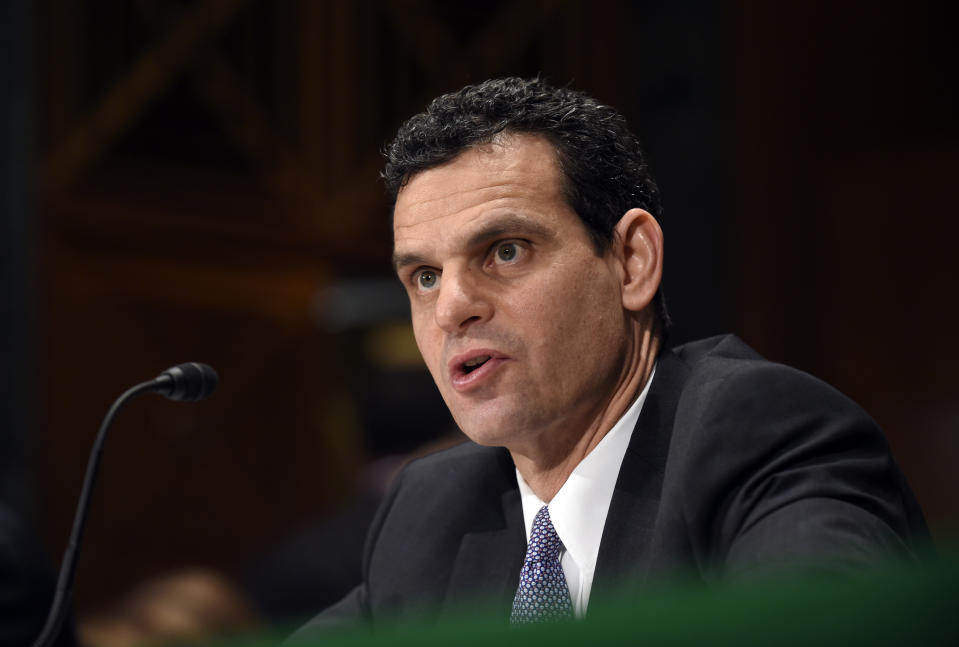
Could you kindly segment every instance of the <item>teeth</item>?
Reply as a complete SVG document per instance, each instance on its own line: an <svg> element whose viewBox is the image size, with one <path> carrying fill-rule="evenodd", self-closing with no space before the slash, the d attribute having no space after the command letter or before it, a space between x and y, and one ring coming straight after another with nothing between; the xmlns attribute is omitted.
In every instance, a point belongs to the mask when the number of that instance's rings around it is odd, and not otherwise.
<svg viewBox="0 0 959 647"><path fill-rule="evenodd" d="M464 362L464 368L474 368L484 363L490 359L490 356L479 356Z"/></svg>

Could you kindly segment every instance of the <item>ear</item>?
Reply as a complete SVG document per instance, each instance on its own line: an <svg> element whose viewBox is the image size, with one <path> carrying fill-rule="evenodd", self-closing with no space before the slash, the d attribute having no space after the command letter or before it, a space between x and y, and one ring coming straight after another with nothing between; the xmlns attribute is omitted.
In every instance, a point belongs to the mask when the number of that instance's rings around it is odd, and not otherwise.
<svg viewBox="0 0 959 647"><path fill-rule="evenodd" d="M637 313L651 303L659 288L662 276L663 254L663 235L661 229L653 216L643 209L635 208L628 210L615 227L613 244L617 247L617 260L621 263L622 279L622 299L624 308Z"/></svg>

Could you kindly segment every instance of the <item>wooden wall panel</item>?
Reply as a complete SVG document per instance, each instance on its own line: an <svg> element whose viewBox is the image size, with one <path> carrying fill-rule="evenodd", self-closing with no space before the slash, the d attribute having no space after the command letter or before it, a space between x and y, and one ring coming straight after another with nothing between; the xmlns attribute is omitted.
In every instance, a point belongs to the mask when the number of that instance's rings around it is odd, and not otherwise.
<svg viewBox="0 0 959 647"><path fill-rule="evenodd" d="M799 366L829 381L861 403L881 423L935 530L945 538L959 515L959 481L952 466L959 460L959 379L953 368L959 360L953 338L959 326L959 306L953 296L959 266L949 246L959 233L956 216L959 132L954 116L959 106L955 84L947 82L957 56L945 8L929 3L808 3L792 6L740 1L736 16L736 60L737 170L733 249L737 331L769 357Z"/></svg>

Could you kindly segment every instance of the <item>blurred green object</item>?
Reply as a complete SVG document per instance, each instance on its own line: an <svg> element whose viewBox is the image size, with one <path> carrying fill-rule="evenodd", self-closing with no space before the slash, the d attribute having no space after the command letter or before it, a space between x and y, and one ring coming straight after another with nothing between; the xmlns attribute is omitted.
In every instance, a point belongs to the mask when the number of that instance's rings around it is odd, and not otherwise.
<svg viewBox="0 0 959 647"><path fill-rule="evenodd" d="M431 624L405 621L371 630L357 629L333 633L296 645L337 645L358 647L380 645L419 647L459 645L496 646L541 644L546 645L675 645L684 644L737 645L750 644L801 645L822 644L853 645L901 644L906 645L959 645L959 558L940 558L916 569L891 569L850 576L832 575L770 578L712 587L672 584L592 599L587 620L546 626L509 627L507 614L488 615L481 607ZM283 636L259 637L216 643L224 647L256 647L281 643Z"/></svg>

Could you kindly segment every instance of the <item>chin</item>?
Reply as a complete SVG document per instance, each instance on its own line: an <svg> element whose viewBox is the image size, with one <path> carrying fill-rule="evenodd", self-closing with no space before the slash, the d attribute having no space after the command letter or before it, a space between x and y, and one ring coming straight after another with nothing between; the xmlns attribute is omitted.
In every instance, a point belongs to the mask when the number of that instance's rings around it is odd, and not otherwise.
<svg viewBox="0 0 959 647"><path fill-rule="evenodd" d="M464 413L454 413L454 419L463 433L471 440L479 445L507 447L512 444L521 431L517 424L519 418L515 415L491 415L474 412Z"/></svg>
<svg viewBox="0 0 959 647"><path fill-rule="evenodd" d="M478 424L474 416L464 416L462 417L454 415L454 419L462 433L472 441L480 445L489 446L503 446L509 435L503 434L502 427L498 427L494 425L482 424Z"/></svg>
<svg viewBox="0 0 959 647"><path fill-rule="evenodd" d="M501 388L489 396L484 397L476 395L465 396L458 393L443 393L446 403L460 430L471 440L479 445L509 447L519 438L529 433L530 429L537 429L542 422L542 407L537 407L538 401L529 397L529 391L525 390Z"/></svg>
<svg viewBox="0 0 959 647"><path fill-rule="evenodd" d="M509 436L494 432L464 432L465 435L478 445L493 447L506 447L509 443Z"/></svg>

